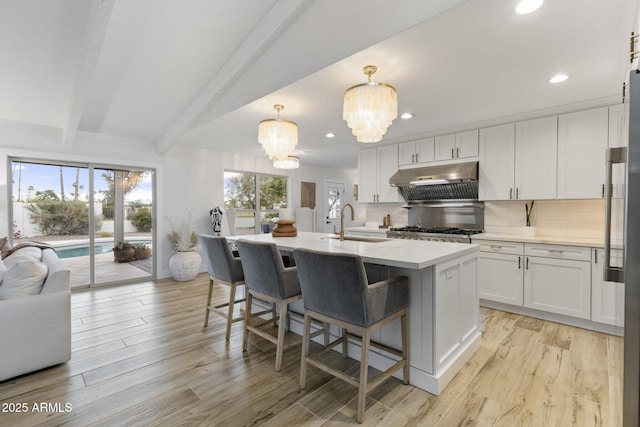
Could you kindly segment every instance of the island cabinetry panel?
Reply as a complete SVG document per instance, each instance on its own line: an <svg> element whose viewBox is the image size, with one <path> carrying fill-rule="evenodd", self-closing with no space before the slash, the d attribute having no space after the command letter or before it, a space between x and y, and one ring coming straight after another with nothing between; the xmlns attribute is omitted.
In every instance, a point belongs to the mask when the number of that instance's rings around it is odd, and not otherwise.
<svg viewBox="0 0 640 427"><path fill-rule="evenodd" d="M483 241L481 245L481 251L478 256L478 284L479 298L517 306L523 306L524 255L524 243L489 241Z"/></svg>
<svg viewBox="0 0 640 427"><path fill-rule="evenodd" d="M525 244L524 277L524 307L585 319L591 319L591 276L590 249L586 248L548 245Z"/></svg>
<svg viewBox="0 0 640 427"><path fill-rule="evenodd" d="M359 154L359 170L360 174L359 185L359 201L368 203L389 202L401 202L402 200L397 188L389 185L389 178L398 171L398 146L397 144L370 149L362 150Z"/></svg>
<svg viewBox="0 0 640 427"><path fill-rule="evenodd" d="M624 311L625 285L622 283L603 281L603 269L604 249L593 248L592 275L592 315L591 320L601 323L623 327L624 325ZM611 260L612 266L621 267L623 258L623 250L612 249L611 254Z"/></svg>
<svg viewBox="0 0 640 427"><path fill-rule="evenodd" d="M477 276L477 261L475 256L458 262L445 263L435 266L435 298L433 304L435 315L435 340L434 359L436 376L448 366L478 333L478 325L479 307L476 280Z"/></svg>
<svg viewBox="0 0 640 427"><path fill-rule="evenodd" d="M467 158L476 157L479 155L478 137L478 130L474 129L469 131L435 137L435 161Z"/></svg>
<svg viewBox="0 0 640 427"><path fill-rule="evenodd" d="M434 154L434 138L430 137L414 141L403 142L398 145L399 153L399 166L419 166L425 163L432 162L435 160Z"/></svg>
<svg viewBox="0 0 640 427"><path fill-rule="evenodd" d="M558 198L567 199L599 198L604 197L605 149L608 145L609 127L609 107L602 107L568 114L560 115L558 121Z"/></svg>

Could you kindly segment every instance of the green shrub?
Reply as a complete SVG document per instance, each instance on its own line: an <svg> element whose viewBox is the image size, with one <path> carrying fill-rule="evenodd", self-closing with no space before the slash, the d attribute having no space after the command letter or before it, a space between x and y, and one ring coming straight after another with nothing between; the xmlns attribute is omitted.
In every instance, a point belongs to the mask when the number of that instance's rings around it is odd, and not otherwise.
<svg viewBox="0 0 640 427"><path fill-rule="evenodd" d="M152 218L151 211L147 208L142 208L137 211L131 216L131 223L136 227L139 232L147 232L151 231L152 227Z"/></svg>
<svg viewBox="0 0 640 427"><path fill-rule="evenodd" d="M89 214L88 207L85 203L74 201L44 201L46 202L35 203L27 205L27 209L30 213L32 223L36 224L40 232L44 235L60 235L83 234L89 234ZM98 231L102 225L102 219L97 216L94 223L94 231Z"/></svg>

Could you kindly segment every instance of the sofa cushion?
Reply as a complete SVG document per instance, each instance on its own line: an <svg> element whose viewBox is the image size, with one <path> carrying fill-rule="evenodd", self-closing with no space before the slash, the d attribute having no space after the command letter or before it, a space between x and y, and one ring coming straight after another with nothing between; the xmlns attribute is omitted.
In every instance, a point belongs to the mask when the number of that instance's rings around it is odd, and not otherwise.
<svg viewBox="0 0 640 427"><path fill-rule="evenodd" d="M19 262L26 260L31 260L42 261L42 249L35 247L22 247L8 256L3 260L7 268Z"/></svg>
<svg viewBox="0 0 640 427"><path fill-rule="evenodd" d="M10 245L7 237L6 236L0 238L0 254L3 259L11 249L11 245Z"/></svg>
<svg viewBox="0 0 640 427"><path fill-rule="evenodd" d="M0 262L0 285L2 281L5 273L7 270L7 268L1 259Z"/></svg>
<svg viewBox="0 0 640 427"><path fill-rule="evenodd" d="M0 283L0 299L8 299L33 295L39 294L42 288L43 284L48 272L47 265L34 259L26 259L9 266L4 273L2 283Z"/></svg>

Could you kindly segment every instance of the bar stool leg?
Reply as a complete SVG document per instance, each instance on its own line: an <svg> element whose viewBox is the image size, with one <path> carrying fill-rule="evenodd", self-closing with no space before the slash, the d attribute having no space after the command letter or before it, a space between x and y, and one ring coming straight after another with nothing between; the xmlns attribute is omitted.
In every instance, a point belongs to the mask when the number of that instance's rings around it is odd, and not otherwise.
<svg viewBox="0 0 640 427"><path fill-rule="evenodd" d="M341 328L342 348L342 358L345 359L348 357L348 349L347 330L346 328Z"/></svg>
<svg viewBox="0 0 640 427"><path fill-rule="evenodd" d="M230 340L230 336L231 326L233 322L234 308L235 299L236 291L236 287L235 283L231 283L230 288L230 292L228 308L227 323L225 339L228 343Z"/></svg>
<svg viewBox="0 0 640 427"><path fill-rule="evenodd" d="M212 293L213 283L214 285L213 279L210 278L209 285L208 295L206 304L204 326L206 328L208 325L209 318L210 312L210 307L211 303Z"/></svg>
<svg viewBox="0 0 640 427"><path fill-rule="evenodd" d="M251 316L252 304L252 294L249 292L247 292L245 303L245 319L243 331L243 351L247 351L248 341L248 329L247 327L249 324Z"/></svg>
<svg viewBox="0 0 640 427"><path fill-rule="evenodd" d="M276 354L275 371L280 371L282 362L282 358L284 345L284 341L286 326L287 306L289 305L286 303L280 303L280 312L278 330L278 338L277 343Z"/></svg>
<svg viewBox="0 0 640 427"><path fill-rule="evenodd" d="M365 410L368 370L368 360L370 341L370 331L365 328L362 333L362 346L360 374L358 397L357 414L356 418L359 423L363 422Z"/></svg>
<svg viewBox="0 0 640 427"><path fill-rule="evenodd" d="M410 381L410 376L409 353L409 341L407 312L401 316L401 323L402 345L402 356L405 361L406 359L406 364L403 369L403 381L405 385L408 385Z"/></svg>
<svg viewBox="0 0 640 427"><path fill-rule="evenodd" d="M303 334L301 356L300 386L300 389L304 389L306 385L306 372L307 366L306 359L309 354L309 344L310 328L311 320L308 314L305 312L304 317Z"/></svg>

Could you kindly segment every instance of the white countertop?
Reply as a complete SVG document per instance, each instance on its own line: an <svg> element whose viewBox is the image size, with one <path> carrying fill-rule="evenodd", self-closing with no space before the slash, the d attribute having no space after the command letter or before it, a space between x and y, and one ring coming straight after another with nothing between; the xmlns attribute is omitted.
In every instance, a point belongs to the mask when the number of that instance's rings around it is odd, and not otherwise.
<svg viewBox="0 0 640 427"><path fill-rule="evenodd" d="M576 246L602 248L604 245L603 238L587 238L558 236L526 236L519 234L484 233L472 235L472 240L491 240L528 243L552 244L559 245Z"/></svg>
<svg viewBox="0 0 640 427"><path fill-rule="evenodd" d="M368 233L379 234L384 237L386 233L390 228L378 228L362 226L358 226L360 227L347 227L345 228L345 232L363 232Z"/></svg>
<svg viewBox="0 0 640 427"><path fill-rule="evenodd" d="M304 232L299 232L296 237L274 237L270 234L243 235L229 236L227 240L238 240L245 239L255 241L276 243L280 249L290 251L299 248L338 253L359 254L364 262L418 270L468 254L479 251L479 246L471 244L420 241L397 239L386 239L381 242L368 242L347 240L343 241L337 240L335 235L331 234Z"/></svg>

